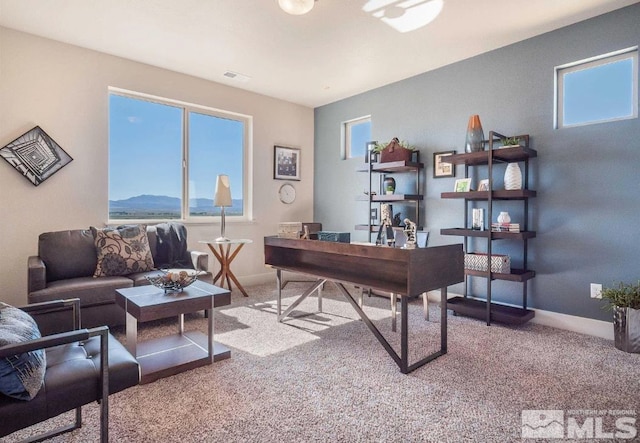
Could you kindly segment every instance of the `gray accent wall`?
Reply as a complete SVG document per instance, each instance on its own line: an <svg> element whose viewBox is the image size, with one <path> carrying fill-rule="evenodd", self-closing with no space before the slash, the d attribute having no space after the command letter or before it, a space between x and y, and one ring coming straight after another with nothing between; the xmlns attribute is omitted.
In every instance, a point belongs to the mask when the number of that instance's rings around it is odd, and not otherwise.
<svg viewBox="0 0 640 443"><path fill-rule="evenodd" d="M617 281L635 281L640 279L640 237L638 227L640 213L640 119L634 119L561 129L553 129L554 101L554 67L640 44L640 3L334 103L315 109L315 150L314 215L324 229L350 232L353 240L367 240L366 231L356 231L354 225L367 222L368 203L355 201L368 185L367 174L354 172L363 159L341 160L341 122L371 114L373 140L387 141L396 136L420 148L420 159L426 164L421 176L425 197L422 212L425 228L430 230L430 246L463 242L462 238L439 235L442 228L463 227L464 205L463 200L441 200L440 193L453 190L455 178L433 178L433 153L448 150L464 151L466 126L470 115L479 113L486 137L491 129L506 135L529 134L538 158L531 161L530 188L537 190L538 196L530 201L530 229L537 231L537 237L529 242L529 267L538 273L529 283L529 306L544 310L609 321L612 315L603 308L604 302L590 298L590 283L609 285ZM493 287L493 300L517 304L522 300L520 283L496 281ZM516 268L521 254L520 242L501 240L494 243L494 253L506 253L513 256ZM510 212L513 222L522 222L521 203L494 203L494 210L501 208ZM476 278L477 286L478 295L483 295L485 283ZM464 178L464 166L457 166L456 178ZM450 290L461 293L464 287L458 284ZM479 170L477 178L486 178L486 171ZM502 176L499 172L497 184L501 186Z"/></svg>

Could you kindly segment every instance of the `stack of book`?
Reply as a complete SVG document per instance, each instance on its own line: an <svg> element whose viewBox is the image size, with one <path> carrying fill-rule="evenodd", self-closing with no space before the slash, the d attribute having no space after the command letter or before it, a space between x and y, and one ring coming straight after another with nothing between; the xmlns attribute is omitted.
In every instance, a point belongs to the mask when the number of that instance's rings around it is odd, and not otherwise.
<svg viewBox="0 0 640 443"><path fill-rule="evenodd" d="M299 239L301 235L302 231L302 222L280 222L278 225L278 238L288 238Z"/></svg>
<svg viewBox="0 0 640 443"><path fill-rule="evenodd" d="M520 225L517 223L492 223L491 228L492 232L510 232L519 233L520 231Z"/></svg>

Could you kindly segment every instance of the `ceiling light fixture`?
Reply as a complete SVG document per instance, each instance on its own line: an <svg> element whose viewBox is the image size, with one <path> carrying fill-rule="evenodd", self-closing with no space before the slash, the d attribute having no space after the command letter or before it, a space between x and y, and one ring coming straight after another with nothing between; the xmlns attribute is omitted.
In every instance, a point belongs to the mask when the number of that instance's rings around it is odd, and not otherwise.
<svg viewBox="0 0 640 443"><path fill-rule="evenodd" d="M279 7L289 14L294 15L302 15L307 13L313 9L314 4L316 0L278 0Z"/></svg>

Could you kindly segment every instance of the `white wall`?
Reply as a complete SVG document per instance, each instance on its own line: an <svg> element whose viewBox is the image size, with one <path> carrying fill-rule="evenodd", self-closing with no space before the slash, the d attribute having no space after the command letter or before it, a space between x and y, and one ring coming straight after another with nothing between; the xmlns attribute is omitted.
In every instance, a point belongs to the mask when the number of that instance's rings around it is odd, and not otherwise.
<svg viewBox="0 0 640 443"><path fill-rule="evenodd" d="M3 233L0 237L0 300L19 305L27 303L27 257L37 253L38 235L43 232L105 225L108 218L108 87L111 86L236 112L253 116L253 221L241 223L227 222L226 236L253 239L254 243L246 246L233 263L233 270L242 283L267 280L272 273L264 266L263 237L276 233L278 221L313 221L313 109L244 91L224 85L165 70L0 27L0 148L38 124L70 154L74 161L36 188L4 161L0 161L0 221ZM295 182L298 197L293 205L279 203L277 192L283 182L272 178L273 144L302 148L301 182ZM199 244L198 240L214 238L219 234L219 224L188 225L189 248L207 251L206 245ZM215 273L219 269L214 257L210 256L209 263Z"/></svg>

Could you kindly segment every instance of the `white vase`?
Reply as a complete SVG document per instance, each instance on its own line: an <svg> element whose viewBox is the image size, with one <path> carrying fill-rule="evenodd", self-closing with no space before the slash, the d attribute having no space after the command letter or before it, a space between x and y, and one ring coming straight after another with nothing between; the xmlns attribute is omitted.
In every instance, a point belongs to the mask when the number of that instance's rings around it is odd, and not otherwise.
<svg viewBox="0 0 640 443"><path fill-rule="evenodd" d="M522 188L522 174L518 163L509 163L506 168L504 178L504 186L506 190L518 190Z"/></svg>
<svg viewBox="0 0 640 443"><path fill-rule="evenodd" d="M505 211L501 211L497 218L498 223L503 224L507 224L511 222L511 219L509 213Z"/></svg>

